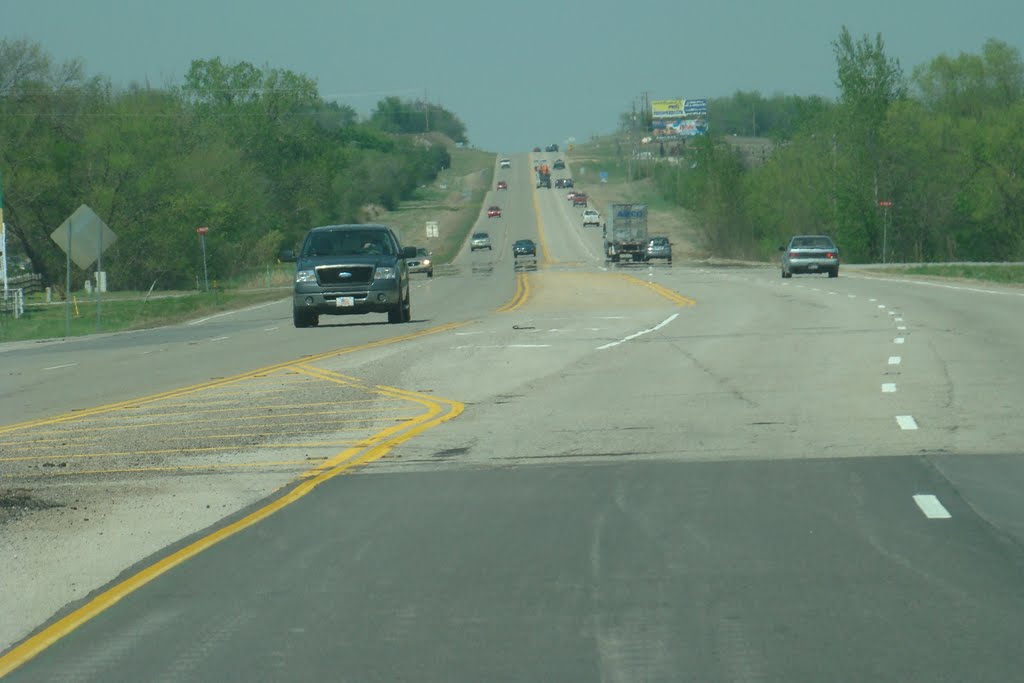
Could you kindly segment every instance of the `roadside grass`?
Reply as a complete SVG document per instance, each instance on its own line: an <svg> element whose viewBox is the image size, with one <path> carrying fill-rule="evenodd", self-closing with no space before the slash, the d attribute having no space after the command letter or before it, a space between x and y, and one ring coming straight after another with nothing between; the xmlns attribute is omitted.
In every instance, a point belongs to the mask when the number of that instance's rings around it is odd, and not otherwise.
<svg viewBox="0 0 1024 683"><path fill-rule="evenodd" d="M294 263L272 263L224 281L211 281L211 291L107 292L99 304L94 296L81 292L71 296L70 336L148 328L177 323L248 306L287 298L294 276ZM420 188L415 197L394 211L377 211L369 220L389 224L395 229L404 245L429 248L438 263L450 262L456 255L476 220L493 179L496 154L479 150L451 147L451 167L444 170L431 185ZM64 301L46 303L42 294L28 296L24 315L16 319L0 306L0 342L65 338L66 306ZM435 219L439 225L439 237L427 240L424 223ZM97 325L97 306L100 314Z"/></svg>
<svg viewBox="0 0 1024 683"><path fill-rule="evenodd" d="M878 267L871 268L869 272L899 275L910 275L954 279L985 281L1005 284L1024 285L1024 265L1016 264L929 264L925 265Z"/></svg>
<svg viewBox="0 0 1024 683"><path fill-rule="evenodd" d="M435 263L448 263L456 256L477 218L486 195L492 184L496 157L494 153L474 149L451 148L451 167L442 171L432 184L419 189L414 199L404 203L394 211L378 211L372 220L391 225L404 245L424 247L430 251ZM427 238L426 221L437 221L439 237Z"/></svg>
<svg viewBox="0 0 1024 683"><path fill-rule="evenodd" d="M642 203L648 206L649 234L668 236L673 245L674 260L697 259L704 258L708 255L699 247L700 238L695 216L665 199L649 178L630 180L631 164L624 154L623 147L613 135L594 139L576 147L568 157L575 185L579 190L587 193L592 205L606 215L610 203ZM601 182L601 172L607 173L607 182ZM632 163L652 163L646 160L634 160Z"/></svg>
<svg viewBox="0 0 1024 683"><path fill-rule="evenodd" d="M105 294L102 303L93 298L79 299L73 295L70 307L64 301L52 303L26 303L25 313L18 320L9 314L0 315L0 342L57 339L65 337L67 314L70 308L70 336L74 337L103 332L113 332L148 328L190 320L204 316L286 298L291 290L287 285L270 288L214 290L210 292L160 292L147 296L147 292L122 292Z"/></svg>

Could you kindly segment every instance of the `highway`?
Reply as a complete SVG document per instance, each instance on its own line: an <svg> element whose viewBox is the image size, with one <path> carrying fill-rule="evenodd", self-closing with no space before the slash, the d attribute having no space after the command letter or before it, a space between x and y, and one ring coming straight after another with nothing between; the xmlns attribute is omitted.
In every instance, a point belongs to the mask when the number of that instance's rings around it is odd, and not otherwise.
<svg viewBox="0 0 1024 683"><path fill-rule="evenodd" d="M488 195L504 215L477 223L492 236L493 251L463 252L432 279L414 279L412 324L388 325L381 316L323 318L318 329L293 329L288 300L181 326L57 343L8 345L0 350L0 484L56 506L0 524L0 598L9 617L0 628L0 674L12 681L877 681L1011 681L1024 672L1024 383L1024 291L995 285L883 277L845 265L837 279L801 275L784 281L775 267L717 268L698 263L605 265L599 228L583 228L564 191L533 188L530 154L495 174L511 187ZM536 264L515 263L510 243L524 237L540 243Z"/></svg>

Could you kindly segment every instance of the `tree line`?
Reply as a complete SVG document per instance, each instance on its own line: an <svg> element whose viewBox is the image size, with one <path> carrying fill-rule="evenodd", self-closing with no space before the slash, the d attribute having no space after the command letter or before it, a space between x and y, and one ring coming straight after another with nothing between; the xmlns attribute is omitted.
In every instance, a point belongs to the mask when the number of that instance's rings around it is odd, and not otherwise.
<svg viewBox="0 0 1024 683"><path fill-rule="evenodd" d="M111 286L120 289L193 287L202 266L196 227L209 227L206 243L211 278L228 279L241 272L272 263L281 249L293 246L312 225L358 221L369 204L391 209L451 163L444 133L465 142L465 128L454 114L430 104L433 136L395 122L390 112L415 110L419 104L388 98L364 121L349 107L322 99L312 78L287 70L211 59L193 61L182 84L159 88L136 84L116 89L107 78L86 75L79 61L56 64L37 43L0 40L0 174L10 247L23 252L48 284L64 283L64 253L48 236L82 203L89 205L119 237L102 258ZM75 268L73 279L79 283L88 275Z"/></svg>
<svg viewBox="0 0 1024 683"><path fill-rule="evenodd" d="M988 40L978 54L942 55L905 74L897 60L887 57L882 36L854 38L845 27L832 43L840 95L837 101L777 95L767 99L754 92L708 102L712 134L689 141L680 157L639 166L637 174L650 176L668 199L697 213L706 244L716 255L766 258L793 233L828 233L837 239L846 260L866 262L1001 261L1024 259L1024 61L1019 50L1001 41ZM772 151L761 164L749 164L731 140L731 136L755 133L772 138Z"/></svg>

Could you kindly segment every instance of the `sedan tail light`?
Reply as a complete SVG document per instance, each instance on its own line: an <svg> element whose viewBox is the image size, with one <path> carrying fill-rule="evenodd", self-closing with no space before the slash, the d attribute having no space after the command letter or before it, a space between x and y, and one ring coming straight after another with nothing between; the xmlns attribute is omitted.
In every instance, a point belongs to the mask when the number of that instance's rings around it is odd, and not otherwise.
<svg viewBox="0 0 1024 683"><path fill-rule="evenodd" d="M792 252L789 252L789 258L793 259L795 258L799 258L799 253L794 251L790 251Z"/></svg>

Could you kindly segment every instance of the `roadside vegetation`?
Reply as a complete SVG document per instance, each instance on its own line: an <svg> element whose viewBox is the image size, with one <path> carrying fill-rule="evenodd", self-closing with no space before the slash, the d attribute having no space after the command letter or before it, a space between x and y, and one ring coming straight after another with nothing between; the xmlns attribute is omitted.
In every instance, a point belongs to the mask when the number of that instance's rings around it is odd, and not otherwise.
<svg viewBox="0 0 1024 683"><path fill-rule="evenodd" d="M109 289L101 306L103 331L161 324L287 294L292 267L280 264L279 253L297 247L306 231L315 225L376 220L393 223L406 243L429 247L441 261L452 256L475 218L490 182L494 155L467 148L466 128L454 113L424 101L385 97L365 120L350 108L322 98L313 79L287 70L212 59L194 61L181 84L156 87L144 83L117 88L104 77L87 75L78 61L57 64L37 43L0 39L0 185L11 274L38 272L56 302L65 299L65 254L49 235L82 204L90 206L118 237L102 254ZM27 298L26 316L15 321L6 305L0 313L0 341L64 335L64 307L33 291ZM81 314L72 321L72 334L95 332L94 296L84 286L95 274L72 265L70 295ZM441 236L428 245L423 221L438 220ZM197 228L207 227L204 256ZM204 270L214 292L205 293Z"/></svg>
<svg viewBox="0 0 1024 683"><path fill-rule="evenodd" d="M634 180L648 179L668 201L693 215L701 248L718 257L769 260L793 233L828 233L836 239L847 262L1024 261L1024 62L1018 50L998 40L988 40L978 54L941 55L905 74L900 64L886 54L882 36L855 38L844 28L833 43L840 95L837 101L743 92L708 102L710 134L668 146L639 142L649 134L649 118L624 113L619 133L612 138L620 164Z"/></svg>
<svg viewBox="0 0 1024 683"><path fill-rule="evenodd" d="M872 268L870 272L892 275L908 275L952 279L984 281L1015 285L1024 285L1024 265L1016 264L977 264L959 263L957 264L937 264L915 265L902 267Z"/></svg>

